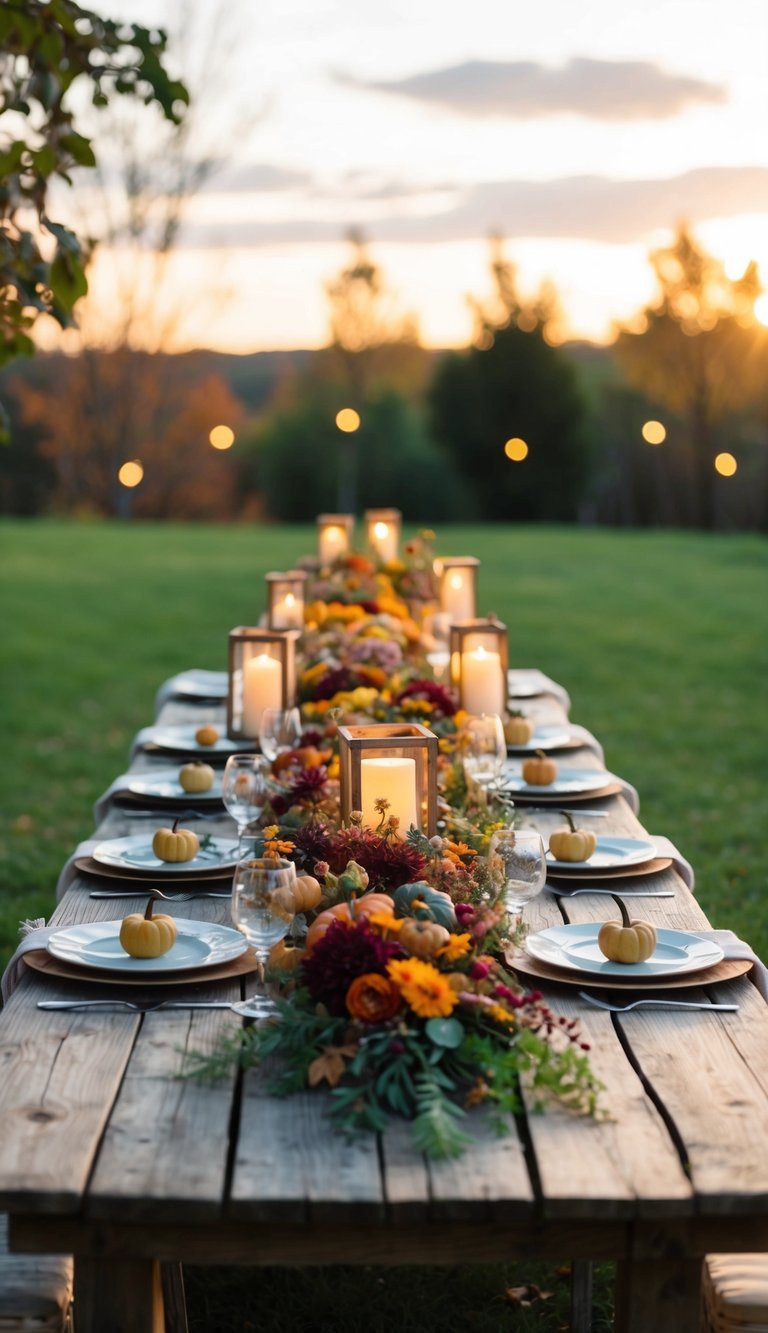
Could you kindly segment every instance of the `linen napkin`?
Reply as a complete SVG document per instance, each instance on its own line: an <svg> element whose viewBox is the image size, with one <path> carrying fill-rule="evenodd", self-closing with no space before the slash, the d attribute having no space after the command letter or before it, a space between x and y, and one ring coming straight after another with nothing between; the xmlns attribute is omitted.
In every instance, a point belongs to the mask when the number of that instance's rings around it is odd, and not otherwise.
<svg viewBox="0 0 768 1333"><path fill-rule="evenodd" d="M22 959L24 954L35 949L45 948L50 937L56 928L46 926L43 918L20 922L21 941L4 972L0 984L3 1004L6 1004L25 971Z"/></svg>
<svg viewBox="0 0 768 1333"><path fill-rule="evenodd" d="M748 943L740 939L733 931L725 929L711 930L702 930L696 929L694 933L701 938L718 944L724 949L724 956L726 960L749 960L754 964L748 976L768 1004L768 968L756 954Z"/></svg>
<svg viewBox="0 0 768 1333"><path fill-rule="evenodd" d="M648 833L648 837L655 845L658 858L671 858L675 868L691 892L695 893L695 873L691 864L682 854L671 840L663 835L656 835Z"/></svg>

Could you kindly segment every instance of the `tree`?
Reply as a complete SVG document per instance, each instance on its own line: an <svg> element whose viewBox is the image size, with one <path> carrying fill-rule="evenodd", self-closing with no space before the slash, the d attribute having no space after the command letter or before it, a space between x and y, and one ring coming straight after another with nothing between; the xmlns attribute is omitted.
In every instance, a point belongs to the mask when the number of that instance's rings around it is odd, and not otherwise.
<svg viewBox="0 0 768 1333"><path fill-rule="evenodd" d="M30 335L41 315L50 315L62 328L71 325L74 305L87 289L85 269L89 246L69 228L51 219L48 212L51 187L56 180L70 184L74 167L92 168L97 164L90 138L76 128L73 109L75 89L87 87L93 107L106 107L115 96L126 95L157 107L168 121L178 122L189 99L184 84L168 75L162 62L167 42L164 32L102 18L71 0L5 0L0 16L0 114L7 115L9 128L0 142L0 365L35 348Z"/></svg>
<svg viewBox="0 0 768 1333"><path fill-rule="evenodd" d="M497 251L493 267L498 309L491 313L475 302L478 326L474 346L464 352L446 354L436 370L429 396L433 437L452 461L465 484L467 516L475 512L490 520L571 520L577 517L590 470L590 457L585 428L585 405L574 368L546 339L546 328L556 306L547 292L528 305L517 296L514 272ZM523 461L511 461L504 449L509 439L522 439L529 448Z"/></svg>
<svg viewBox="0 0 768 1333"><path fill-rule="evenodd" d="M690 499L689 522L709 529L715 525L717 476L714 466L719 427L755 400L766 380L765 343L756 330L753 311L760 288L756 265L749 263L740 279L728 279L723 264L700 248L685 228L681 228L672 244L653 253L650 258L659 284L659 298L643 312L641 331L621 330L616 343L616 355L630 382L680 419L684 428L686 456L680 458Z"/></svg>

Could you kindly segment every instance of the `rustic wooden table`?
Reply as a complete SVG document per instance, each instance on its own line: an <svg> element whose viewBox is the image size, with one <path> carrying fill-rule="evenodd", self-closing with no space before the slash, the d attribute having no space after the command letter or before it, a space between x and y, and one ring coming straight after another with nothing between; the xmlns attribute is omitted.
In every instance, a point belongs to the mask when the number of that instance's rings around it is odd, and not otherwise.
<svg viewBox="0 0 768 1333"><path fill-rule="evenodd" d="M558 1110L523 1115L507 1137L497 1138L481 1113L472 1113L477 1144L457 1162L429 1164L411 1149L407 1124L394 1124L383 1137L347 1142L324 1125L325 1098L316 1091L277 1101L256 1072L207 1087L178 1079L186 1050L208 1050L242 1021L228 1011L43 1012L37 1000L87 994L90 988L29 970L0 1017L0 1209L10 1214L11 1244L20 1250L74 1252L77 1333L159 1333L166 1326L158 1266L163 1262L249 1265L483 1263L526 1257L616 1260L618 1267L616 1327L626 1333L686 1333L697 1328L701 1257L709 1251L768 1250L768 1007L746 977L684 993L698 998L739 1001L738 1014L641 1010L619 1018L584 1005L574 987L542 986L555 1011L579 1018L592 1045L591 1062L605 1085L606 1120L575 1119ZM133 904L93 900L89 893L117 882L79 874L55 911L56 924L121 917ZM703 927L707 919L673 868L661 880L675 899L643 901L643 916L677 929ZM604 918L605 899L585 895L566 902L546 892L525 912L531 927ZM139 819L114 804L98 833L113 836L168 822L162 811ZM599 831L639 833L642 827L621 796L599 802L610 814ZM237 980L175 990L186 998L239 999L242 982ZM202 900L168 908L183 916L226 921L228 904ZM217 709L170 702L163 710L163 721L216 719ZM543 698L534 707L546 722L564 719L558 700ZM545 832L560 820L555 812L525 816ZM582 767L598 764L592 754L582 749L562 758ZM168 766L169 760L138 755L135 767ZM224 818L201 827L230 832Z"/></svg>

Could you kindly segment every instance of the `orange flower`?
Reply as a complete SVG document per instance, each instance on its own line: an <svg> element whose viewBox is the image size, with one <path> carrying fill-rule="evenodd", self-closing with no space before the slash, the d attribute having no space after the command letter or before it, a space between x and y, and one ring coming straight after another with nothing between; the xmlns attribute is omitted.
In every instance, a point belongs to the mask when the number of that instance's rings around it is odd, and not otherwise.
<svg viewBox="0 0 768 1333"><path fill-rule="evenodd" d="M397 919L390 912L379 911L370 914L368 918L369 925L380 929L385 935L388 933L397 933L401 928L404 923L404 919Z"/></svg>
<svg viewBox="0 0 768 1333"><path fill-rule="evenodd" d="M370 1023L381 1022L394 1016L400 1008L401 996L398 987L392 980L378 973L368 973L357 977L348 988L345 999L346 1006L351 1015L363 1022Z"/></svg>
<svg viewBox="0 0 768 1333"><path fill-rule="evenodd" d="M438 951L438 957L448 963L452 963L462 957L470 951L471 947L471 937L469 933L461 934L450 934L449 941Z"/></svg>
<svg viewBox="0 0 768 1333"><path fill-rule="evenodd" d="M458 995L453 990L446 976L442 974L431 964L412 958L404 960L391 960L387 966L387 971L407 1003L420 1018L448 1017L458 1001Z"/></svg>

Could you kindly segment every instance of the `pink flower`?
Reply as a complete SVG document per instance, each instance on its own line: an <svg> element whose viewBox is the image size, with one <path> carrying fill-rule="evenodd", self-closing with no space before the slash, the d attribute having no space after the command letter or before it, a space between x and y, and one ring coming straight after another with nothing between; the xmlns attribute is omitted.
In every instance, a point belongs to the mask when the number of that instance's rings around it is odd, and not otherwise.
<svg viewBox="0 0 768 1333"><path fill-rule="evenodd" d="M478 981L484 980L491 973L491 968L488 963L478 960L472 966L470 970L470 975L473 980Z"/></svg>

